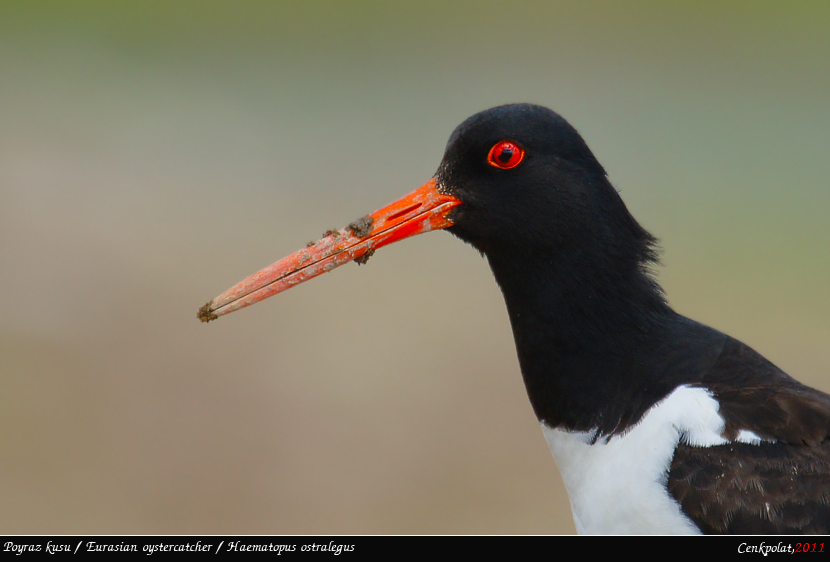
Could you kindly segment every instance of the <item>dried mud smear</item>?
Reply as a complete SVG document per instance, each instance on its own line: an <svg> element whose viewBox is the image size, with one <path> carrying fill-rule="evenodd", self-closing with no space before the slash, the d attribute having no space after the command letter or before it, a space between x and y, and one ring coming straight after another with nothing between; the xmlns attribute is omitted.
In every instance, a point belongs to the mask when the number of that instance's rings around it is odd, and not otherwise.
<svg viewBox="0 0 830 562"><path fill-rule="evenodd" d="M369 259L375 252L375 250L370 248L371 249L368 249L366 253L359 257L354 259L355 263L359 264L357 265L362 265L367 263Z"/></svg>
<svg viewBox="0 0 830 562"><path fill-rule="evenodd" d="M215 314L212 309L212 301L200 307L197 317L200 321L207 323L218 318L218 315Z"/></svg>
<svg viewBox="0 0 830 562"><path fill-rule="evenodd" d="M354 236L362 238L368 236L371 231L373 223L373 218L367 215L349 224L348 227Z"/></svg>

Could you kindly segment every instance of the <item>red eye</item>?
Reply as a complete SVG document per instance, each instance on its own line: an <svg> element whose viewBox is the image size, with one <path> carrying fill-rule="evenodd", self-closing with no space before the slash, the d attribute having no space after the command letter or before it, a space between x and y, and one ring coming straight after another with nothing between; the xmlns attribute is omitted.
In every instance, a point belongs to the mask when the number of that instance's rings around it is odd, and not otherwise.
<svg viewBox="0 0 830 562"><path fill-rule="evenodd" d="M493 166L502 169L510 169L519 165L524 157L525 151L515 143L508 141L501 141L492 147L488 155L488 163Z"/></svg>

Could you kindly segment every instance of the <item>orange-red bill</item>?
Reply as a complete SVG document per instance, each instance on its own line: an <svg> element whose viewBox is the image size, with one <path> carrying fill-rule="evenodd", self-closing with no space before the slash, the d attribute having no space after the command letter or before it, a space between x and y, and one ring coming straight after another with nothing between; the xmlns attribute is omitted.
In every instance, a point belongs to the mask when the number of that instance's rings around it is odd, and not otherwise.
<svg viewBox="0 0 830 562"><path fill-rule="evenodd" d="M412 193L377 211L358 220L341 230L329 232L321 239L267 267L242 281L199 309L198 318L205 323L226 314L255 303L351 261L364 263L378 248L417 234L449 227L453 223L446 217L449 211L462 202L458 198L438 192L436 181L432 179Z"/></svg>

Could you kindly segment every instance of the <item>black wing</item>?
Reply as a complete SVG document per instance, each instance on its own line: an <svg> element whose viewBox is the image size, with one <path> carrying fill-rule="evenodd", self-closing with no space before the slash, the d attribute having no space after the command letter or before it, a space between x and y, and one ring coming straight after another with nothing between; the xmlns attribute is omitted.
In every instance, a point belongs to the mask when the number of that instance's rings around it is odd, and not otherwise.
<svg viewBox="0 0 830 562"><path fill-rule="evenodd" d="M706 533L773 534L830 534L830 396L798 383L746 345L730 338L717 361L697 384L710 390L720 404L720 412L726 423L724 436L734 440L742 430L750 431L763 440L760 444L736 442L726 445L704 448L679 444L670 468L668 488L687 515Z"/></svg>

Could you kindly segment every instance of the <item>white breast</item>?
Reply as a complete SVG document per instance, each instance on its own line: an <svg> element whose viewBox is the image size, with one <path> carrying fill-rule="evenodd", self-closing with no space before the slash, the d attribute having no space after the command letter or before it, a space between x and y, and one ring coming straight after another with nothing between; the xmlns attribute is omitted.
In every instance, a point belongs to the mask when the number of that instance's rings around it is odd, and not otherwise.
<svg viewBox="0 0 830 562"><path fill-rule="evenodd" d="M592 444L593 432L570 432L542 425L543 432L560 469L569 495L577 529L580 534L699 534L699 530L681 511L678 502L667 493L668 470L676 448L680 440L689 445L705 447L728 443L722 436L724 422L718 413L718 403L705 389L682 386L646 412L638 424L622 435L600 439Z"/></svg>

